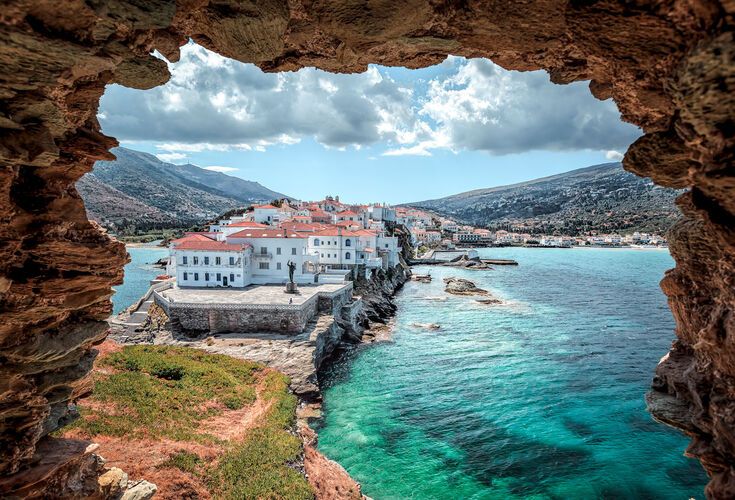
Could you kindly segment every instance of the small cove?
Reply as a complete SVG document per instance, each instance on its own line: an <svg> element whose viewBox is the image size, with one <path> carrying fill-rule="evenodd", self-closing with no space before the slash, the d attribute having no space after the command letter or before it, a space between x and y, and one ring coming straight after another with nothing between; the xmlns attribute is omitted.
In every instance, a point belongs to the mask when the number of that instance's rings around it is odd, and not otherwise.
<svg viewBox="0 0 735 500"><path fill-rule="evenodd" d="M520 267L497 267L489 272L436 267L416 267L413 272L433 274L432 284L409 282L397 298L399 306L393 342L361 347L332 367L326 378L324 418L316 424L321 451L344 466L372 498L702 498L706 476L698 462L682 456L688 440L681 434L651 420L643 402L656 364L674 338L674 322L658 283L673 261L667 252L620 249L495 249L481 250L481 256L518 259ZM471 297L446 296L441 278L450 276L468 278L504 301L500 306L479 304ZM439 331L416 326L437 323Z"/></svg>

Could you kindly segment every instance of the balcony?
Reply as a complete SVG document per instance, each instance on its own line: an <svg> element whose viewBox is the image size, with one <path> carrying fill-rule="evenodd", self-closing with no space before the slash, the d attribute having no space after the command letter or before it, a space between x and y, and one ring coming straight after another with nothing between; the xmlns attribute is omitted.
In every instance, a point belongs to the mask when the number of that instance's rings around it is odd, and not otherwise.
<svg viewBox="0 0 735 500"><path fill-rule="evenodd" d="M252 259L255 260L270 260L274 257L272 253L253 253L252 255Z"/></svg>
<svg viewBox="0 0 735 500"><path fill-rule="evenodd" d="M177 267L190 268L233 268L237 267L241 265L241 259L237 258L233 264L230 264L229 261L225 261L219 264L212 260L208 263L204 263L203 261L196 262L198 263L188 262L187 263L181 262L176 264Z"/></svg>

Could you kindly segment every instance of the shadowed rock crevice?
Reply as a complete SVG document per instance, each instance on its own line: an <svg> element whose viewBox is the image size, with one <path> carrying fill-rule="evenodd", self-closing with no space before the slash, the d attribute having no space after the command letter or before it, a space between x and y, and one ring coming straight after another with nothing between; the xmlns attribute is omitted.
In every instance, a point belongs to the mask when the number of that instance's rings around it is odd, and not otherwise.
<svg viewBox="0 0 735 500"><path fill-rule="evenodd" d="M105 85L116 82L143 90L164 83L169 77L165 63L148 54L155 49L174 62L188 37L216 52L273 71L294 70L307 65L337 72L364 71L369 63L417 68L441 62L447 54L489 58L507 69L548 71L554 83L591 80L590 90L597 98L614 98L625 120L640 126L646 134L633 145L624 162L626 168L666 186L693 189L678 200L685 217L670 231L671 251L678 265L661 281L677 323L677 343L658 368L653 391L676 399L676 407L687 408L685 420L658 415L693 436L688 453L701 459L712 478L707 494L723 498L735 494L735 441L732 437L735 426L735 313L735 174L733 170L735 126L735 74L732 1L692 0L649 2L540 0L535 2L463 0L358 1L290 0L177 2L173 0L65 2L10 0L0 14L0 208L0 306L4 315L0 330L0 474L31 474L35 447L65 416L67 404L85 390L86 363L69 369L64 359L87 359L94 343L104 334L104 319L110 314L110 287L121 281L126 252L88 220L74 184L99 159L112 159L107 151L118 143L100 132L95 115ZM680 351L686 353L686 364L679 362Z"/></svg>

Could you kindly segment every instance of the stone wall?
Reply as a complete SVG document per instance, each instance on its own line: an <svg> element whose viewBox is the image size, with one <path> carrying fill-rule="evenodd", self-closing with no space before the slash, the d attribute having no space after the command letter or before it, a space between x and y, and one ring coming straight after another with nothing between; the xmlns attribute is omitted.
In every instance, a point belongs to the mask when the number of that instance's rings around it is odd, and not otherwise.
<svg viewBox="0 0 735 500"><path fill-rule="evenodd" d="M317 314L317 297L314 298L301 306L281 306L261 307L243 306L229 307L219 306L197 307L183 307L177 304L172 304L169 309L169 316L173 323L177 323L183 331L194 333L255 332L273 332L295 334L302 332L309 321Z"/></svg>
<svg viewBox="0 0 735 500"><path fill-rule="evenodd" d="M236 332L248 333L255 332L273 332L295 334L302 332L307 324L318 312L340 317L342 306L352 300L352 283L347 283L345 287L333 292L320 291L301 304L283 304L279 305L259 304L206 304L171 302L161 295L154 292L154 301L161 306L177 328L189 334Z"/></svg>
<svg viewBox="0 0 735 500"><path fill-rule="evenodd" d="M724 498L735 493L735 282L735 43L733 31L735 4L732 0L601 1L563 0L437 0L377 1L347 0L181 1L171 0L87 2L83 1L7 0L0 13L0 214L0 358L0 474L26 471L36 463L35 446L65 418L67 404L89 388L85 381L93 346L105 335L105 318L111 313L111 286L120 282L127 257L124 248L89 222L74 183L100 159L113 159L108 150L118 142L102 134L96 116L98 101L110 82L147 90L170 78L165 63L149 55L155 49L174 62L189 36L212 51L274 71L311 66L338 72L364 71L370 63L418 68L441 62L447 54L489 58L509 70L546 70L555 84L590 79L590 91L600 99L614 98L624 118L646 132L627 152L623 166L664 186L691 189L678 200L684 215L669 236L676 267L661 282L677 322L677 341L658 369L652 408L657 417L693 436L689 454L700 458L712 478L706 494ZM664 397L677 405L655 404Z"/></svg>

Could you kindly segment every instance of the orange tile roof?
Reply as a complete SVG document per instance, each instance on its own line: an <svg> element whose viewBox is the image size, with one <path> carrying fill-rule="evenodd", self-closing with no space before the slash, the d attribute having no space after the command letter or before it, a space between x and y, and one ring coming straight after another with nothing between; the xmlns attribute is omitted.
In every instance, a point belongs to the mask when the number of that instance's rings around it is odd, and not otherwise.
<svg viewBox="0 0 735 500"><path fill-rule="evenodd" d="M359 214L350 210L347 210L339 212L335 215L340 216L357 216L361 214Z"/></svg>
<svg viewBox="0 0 735 500"><path fill-rule="evenodd" d="M234 238L306 238L306 236L294 231L288 231L285 229L246 229L232 234L228 236L228 240Z"/></svg>
<svg viewBox="0 0 735 500"><path fill-rule="evenodd" d="M222 227L237 227L258 228L263 228L272 227L265 224L259 223L252 221L244 221L240 222L234 223Z"/></svg>
<svg viewBox="0 0 735 500"><path fill-rule="evenodd" d="M189 241L214 241L217 237L212 233L185 233L184 237L171 241L170 243L177 245L184 242Z"/></svg>
<svg viewBox="0 0 735 500"><path fill-rule="evenodd" d="M205 241L191 239L187 240L175 245L175 249L180 250L195 250L218 251L240 251L249 246L247 245L226 243L222 241L215 241L211 240Z"/></svg>
<svg viewBox="0 0 735 500"><path fill-rule="evenodd" d="M318 231L326 227L324 224L318 223L288 222L284 222L280 224L280 227L289 231L306 232Z"/></svg>
<svg viewBox="0 0 735 500"><path fill-rule="evenodd" d="M264 209L273 209L277 210L280 208L270 204L267 204L263 205L254 205L253 208Z"/></svg>
<svg viewBox="0 0 735 500"><path fill-rule="evenodd" d="M347 230L340 227L332 226L319 231L312 234L322 236L347 236L351 237L368 236L375 236L376 234L374 231L362 229L361 230L353 231Z"/></svg>

